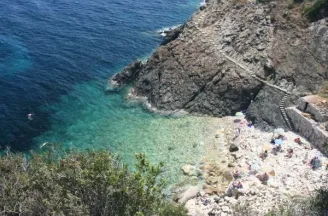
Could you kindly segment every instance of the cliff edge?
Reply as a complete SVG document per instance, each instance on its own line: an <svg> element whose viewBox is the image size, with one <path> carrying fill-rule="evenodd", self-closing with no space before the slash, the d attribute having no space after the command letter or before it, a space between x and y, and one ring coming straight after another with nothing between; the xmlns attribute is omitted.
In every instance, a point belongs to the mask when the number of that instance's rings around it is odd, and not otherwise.
<svg viewBox="0 0 328 216"><path fill-rule="evenodd" d="M327 78L328 48L328 20L324 19L311 23L305 20L297 8L291 9L288 2L282 0L260 3L244 1L220 0L208 0L205 6L201 7L188 21L175 32L172 40L167 41L155 51L146 63L134 62L121 72L111 78L110 82L116 86L121 86L129 82L133 83L131 91L134 95L146 97L151 105L158 109L171 111L182 109L192 113L199 113L222 117L246 109L249 117L259 122L266 122L274 126L287 127L288 125L279 109L279 104L288 91L288 97L284 98L286 104L294 103L297 98L319 91Z"/></svg>

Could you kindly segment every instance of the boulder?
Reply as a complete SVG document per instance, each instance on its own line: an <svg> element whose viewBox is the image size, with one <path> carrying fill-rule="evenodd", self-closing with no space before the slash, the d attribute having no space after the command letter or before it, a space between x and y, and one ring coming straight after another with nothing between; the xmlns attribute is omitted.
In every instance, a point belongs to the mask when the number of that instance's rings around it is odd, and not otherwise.
<svg viewBox="0 0 328 216"><path fill-rule="evenodd" d="M164 32L165 36L163 41L162 41L161 45L165 45L179 37L179 36L183 29L183 26L178 26L178 27L165 31Z"/></svg>
<svg viewBox="0 0 328 216"><path fill-rule="evenodd" d="M205 184L203 187L205 193L210 195L217 194L217 188L211 185L209 185Z"/></svg>
<svg viewBox="0 0 328 216"><path fill-rule="evenodd" d="M215 203L219 203L220 202L220 198L219 197L215 197L214 199Z"/></svg>
<svg viewBox="0 0 328 216"><path fill-rule="evenodd" d="M229 207L227 206L222 206L222 211L225 212L226 212L226 213L231 211Z"/></svg>
<svg viewBox="0 0 328 216"><path fill-rule="evenodd" d="M218 177L214 176L211 176L205 179L205 180L207 184L212 185L217 183L218 181Z"/></svg>
<svg viewBox="0 0 328 216"><path fill-rule="evenodd" d="M231 152L235 152L239 150L238 146L234 144L231 144L229 148L230 153Z"/></svg>
<svg viewBox="0 0 328 216"><path fill-rule="evenodd" d="M197 186L192 186L190 187L184 192L179 196L181 198L177 201L181 204L184 204L189 200L197 196L197 195L200 191L200 188Z"/></svg>
<svg viewBox="0 0 328 216"><path fill-rule="evenodd" d="M217 207L212 208L208 213L208 216L218 216L223 214L220 214L221 212L219 208Z"/></svg>
<svg viewBox="0 0 328 216"><path fill-rule="evenodd" d="M182 169L183 173L186 175L192 176L197 174L196 169L194 166L187 164L183 166Z"/></svg>
<svg viewBox="0 0 328 216"><path fill-rule="evenodd" d="M138 75L143 66L142 62L140 61L136 61L130 64L121 71L120 73L116 74L110 78L109 83L110 84L112 88L119 88L133 81Z"/></svg>
<svg viewBox="0 0 328 216"><path fill-rule="evenodd" d="M233 176L231 172L229 170L225 170L224 172L223 170L223 177L228 181L229 181L233 180Z"/></svg>

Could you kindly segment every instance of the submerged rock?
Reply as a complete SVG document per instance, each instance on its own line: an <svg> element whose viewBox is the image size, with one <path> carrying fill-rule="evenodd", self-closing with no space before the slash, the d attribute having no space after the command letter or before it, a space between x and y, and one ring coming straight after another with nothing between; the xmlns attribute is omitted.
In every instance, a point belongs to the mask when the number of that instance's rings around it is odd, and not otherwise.
<svg viewBox="0 0 328 216"><path fill-rule="evenodd" d="M186 175L192 176L197 174L197 170L196 170L195 166L194 166L187 164L183 166L182 169L183 173Z"/></svg>

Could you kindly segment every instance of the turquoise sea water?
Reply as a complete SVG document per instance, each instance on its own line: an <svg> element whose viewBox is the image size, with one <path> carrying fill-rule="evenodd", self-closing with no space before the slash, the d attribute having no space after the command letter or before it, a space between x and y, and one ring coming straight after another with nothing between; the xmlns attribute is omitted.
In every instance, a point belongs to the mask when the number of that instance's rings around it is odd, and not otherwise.
<svg viewBox="0 0 328 216"><path fill-rule="evenodd" d="M211 132L211 119L187 116L182 118L161 116L147 112L142 106L125 100L125 92L105 92L108 78L133 60L149 56L162 40L155 32L159 29L182 23L187 20L199 5L200 0L173 0L169 2L162 0L149 1L115 0L110 1L100 0L87 1L59 0L2 0L0 6L0 146L9 146L14 150L23 151L34 149L47 142L60 143L64 148L89 149L98 149L105 148L121 155L125 163L133 164L134 154L143 151L154 162L164 161L167 165L166 170L173 180L183 164L196 162L201 154L205 137ZM29 113L33 114L33 120L26 119Z"/></svg>
<svg viewBox="0 0 328 216"><path fill-rule="evenodd" d="M198 163L204 151L204 146L206 138L211 135L214 137L215 125L212 118L189 116L163 116L148 112L141 106L124 98L124 93L121 92L104 94L104 88L100 83L92 82L88 82L82 84L76 85L69 95L62 96L59 102L43 108L47 112L51 112L52 116L50 120L51 128L46 132L34 139L34 143L38 146L49 145L44 142L57 143L66 148L80 149L108 149L121 156L124 162L133 165L135 161L135 153L145 153L150 160L154 163L165 162L165 178L170 182L176 182L184 179L180 170L185 163Z"/></svg>

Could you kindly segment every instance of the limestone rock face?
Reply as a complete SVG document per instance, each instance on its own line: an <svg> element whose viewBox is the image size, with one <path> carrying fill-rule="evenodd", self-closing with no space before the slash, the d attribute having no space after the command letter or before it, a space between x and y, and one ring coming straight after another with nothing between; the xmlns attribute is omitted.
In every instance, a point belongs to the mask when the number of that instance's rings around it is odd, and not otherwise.
<svg viewBox="0 0 328 216"><path fill-rule="evenodd" d="M304 94L318 90L327 77L328 49L328 28L326 20L321 20L306 26L300 26L290 18L282 15L287 9L288 4L284 1L278 1L274 4L240 3L229 0L208 0L205 7L195 13L188 22L174 32L169 40L164 41L162 46L157 49L144 65L134 64L117 75L111 80L120 84L133 79L133 94L146 97L151 105L159 109L171 111L181 109L191 112L218 116L231 115L250 106L249 116L255 120L264 121L277 126L286 127L285 122L280 113L278 106L283 94L277 90L271 88L253 77L258 77L273 85L292 91L294 95ZM296 98L288 98L291 103ZM248 70L243 69L240 65L248 68Z"/></svg>

